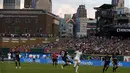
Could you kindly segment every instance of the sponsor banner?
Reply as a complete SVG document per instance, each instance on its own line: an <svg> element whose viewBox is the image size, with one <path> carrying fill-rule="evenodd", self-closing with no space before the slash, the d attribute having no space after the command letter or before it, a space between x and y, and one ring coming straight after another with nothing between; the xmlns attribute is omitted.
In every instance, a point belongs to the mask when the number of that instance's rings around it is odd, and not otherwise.
<svg viewBox="0 0 130 73"><path fill-rule="evenodd" d="M36 40L36 38L30 38L30 40Z"/></svg>
<svg viewBox="0 0 130 73"><path fill-rule="evenodd" d="M4 43L8 43L10 41L3 41Z"/></svg>
<svg viewBox="0 0 130 73"><path fill-rule="evenodd" d="M20 40L27 41L29 39L25 38L20 38Z"/></svg>
<svg viewBox="0 0 130 73"><path fill-rule="evenodd" d="M124 56L124 62L130 62L130 56Z"/></svg>
<svg viewBox="0 0 130 73"><path fill-rule="evenodd" d="M10 40L14 41L18 41L20 39L16 38L13 38Z"/></svg>
<svg viewBox="0 0 130 73"><path fill-rule="evenodd" d="M14 61L14 59L13 58L9 59L8 58L4 58L4 61ZM2 59L3 58L0 58L0 62Z"/></svg>
<svg viewBox="0 0 130 73"><path fill-rule="evenodd" d="M120 32L130 32L130 29L121 28L117 28L117 30L115 31Z"/></svg>
<svg viewBox="0 0 130 73"><path fill-rule="evenodd" d="M26 41L21 41L24 43L26 43Z"/></svg>
<svg viewBox="0 0 130 73"><path fill-rule="evenodd" d="M103 66L104 64L104 62L100 60L81 60L81 65L85 65L96 66ZM52 62L52 60L50 59L37 59L34 61L38 63L51 64ZM130 67L130 62L120 62L119 61L118 66L123 67ZM21 62L33 62L33 59L29 58L21 58ZM63 64L64 62L62 60L58 60L58 64ZM111 61L110 66L113 66Z"/></svg>
<svg viewBox="0 0 130 73"><path fill-rule="evenodd" d="M19 43L19 41L10 41L13 43Z"/></svg>
<svg viewBox="0 0 130 73"><path fill-rule="evenodd" d="M21 53L22 58L27 58L25 59L30 58L31 54L33 56L35 56L40 59L47 57L51 58L51 54L33 54L25 53ZM27 50L26 48L25 52L28 51L29 51L29 49Z"/></svg>
<svg viewBox="0 0 130 73"><path fill-rule="evenodd" d="M2 38L3 41L9 41L11 39L9 38Z"/></svg>

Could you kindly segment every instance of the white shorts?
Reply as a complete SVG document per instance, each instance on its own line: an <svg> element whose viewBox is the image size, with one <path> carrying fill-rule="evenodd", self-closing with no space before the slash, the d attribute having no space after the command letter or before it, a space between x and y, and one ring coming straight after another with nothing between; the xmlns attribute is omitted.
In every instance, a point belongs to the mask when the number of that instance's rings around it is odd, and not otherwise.
<svg viewBox="0 0 130 73"><path fill-rule="evenodd" d="M8 57L8 60L12 59L10 58L12 57Z"/></svg>
<svg viewBox="0 0 130 73"><path fill-rule="evenodd" d="M80 63L80 59L77 57L75 57L74 60L78 62L79 63Z"/></svg>

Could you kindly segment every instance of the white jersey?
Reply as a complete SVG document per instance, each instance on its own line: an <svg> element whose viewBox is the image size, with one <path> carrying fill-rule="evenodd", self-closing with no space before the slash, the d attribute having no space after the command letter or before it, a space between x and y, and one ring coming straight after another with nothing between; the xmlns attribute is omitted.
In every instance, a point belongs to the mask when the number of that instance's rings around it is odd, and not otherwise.
<svg viewBox="0 0 130 73"><path fill-rule="evenodd" d="M82 52L78 51L75 52L76 54L74 59L76 60L80 60L80 58L82 54Z"/></svg>
<svg viewBox="0 0 130 73"><path fill-rule="evenodd" d="M8 59L11 59L11 53L8 53Z"/></svg>

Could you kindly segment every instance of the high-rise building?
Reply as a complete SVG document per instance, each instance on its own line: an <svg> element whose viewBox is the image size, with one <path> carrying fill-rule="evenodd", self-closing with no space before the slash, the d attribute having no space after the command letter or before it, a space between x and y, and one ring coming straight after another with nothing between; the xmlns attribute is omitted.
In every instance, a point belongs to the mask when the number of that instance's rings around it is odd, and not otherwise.
<svg viewBox="0 0 130 73"><path fill-rule="evenodd" d="M123 8L124 6L124 0L112 0L112 5L116 5L116 8Z"/></svg>
<svg viewBox="0 0 130 73"><path fill-rule="evenodd" d="M24 8L36 8L36 5L38 0L25 0L24 3Z"/></svg>
<svg viewBox="0 0 130 73"><path fill-rule="evenodd" d="M76 33L77 37L82 37L87 36L87 18L77 18L76 21Z"/></svg>
<svg viewBox="0 0 130 73"><path fill-rule="evenodd" d="M74 14L72 18L73 18L75 22L74 29L74 36L78 37L82 37L87 36L87 11L85 7L85 5L79 5L78 10L77 8L77 13Z"/></svg>
<svg viewBox="0 0 130 73"><path fill-rule="evenodd" d="M3 9L20 9L20 0L3 0Z"/></svg>
<svg viewBox="0 0 130 73"><path fill-rule="evenodd" d="M87 10L85 9L85 5L79 5L78 9L77 10L77 16L80 18L87 18Z"/></svg>
<svg viewBox="0 0 130 73"><path fill-rule="evenodd" d="M36 5L36 9L41 9L45 10L49 12L52 12L52 0L38 0Z"/></svg>

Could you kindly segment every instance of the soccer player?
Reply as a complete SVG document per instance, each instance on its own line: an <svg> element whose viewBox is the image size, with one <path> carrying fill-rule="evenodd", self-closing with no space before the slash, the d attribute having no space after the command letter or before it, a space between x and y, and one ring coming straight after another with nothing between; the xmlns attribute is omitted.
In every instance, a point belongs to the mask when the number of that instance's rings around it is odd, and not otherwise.
<svg viewBox="0 0 130 73"><path fill-rule="evenodd" d="M69 64L67 56L67 51L63 50L60 52L60 56L61 54L62 60L66 63L62 66L61 67L62 69L67 66L69 65Z"/></svg>
<svg viewBox="0 0 130 73"><path fill-rule="evenodd" d="M19 58L20 53L17 49L16 51L14 51L15 56L15 60L16 70L18 67L21 68L20 61L20 56ZM19 63L19 67L18 65Z"/></svg>
<svg viewBox="0 0 130 73"><path fill-rule="evenodd" d="M82 54L82 50L80 49L76 51L75 50L75 54L76 54L74 58L74 68L76 73L78 73L78 69L80 64L80 58Z"/></svg>
<svg viewBox="0 0 130 73"><path fill-rule="evenodd" d="M52 58L53 66L55 66L56 68L57 64L57 57L56 53L54 53L52 54Z"/></svg>
<svg viewBox="0 0 130 73"><path fill-rule="evenodd" d="M73 64L73 60L71 56L68 54L67 57L68 61L70 65Z"/></svg>
<svg viewBox="0 0 130 73"><path fill-rule="evenodd" d="M106 71L107 71L107 70L109 66L111 57L107 54L103 59L104 61L103 73Z"/></svg>
<svg viewBox="0 0 130 73"><path fill-rule="evenodd" d="M4 61L4 54L5 53L1 52L1 56L2 64Z"/></svg>
<svg viewBox="0 0 130 73"><path fill-rule="evenodd" d="M35 62L36 58L36 55L33 55L33 61L35 64L36 60Z"/></svg>
<svg viewBox="0 0 130 73"><path fill-rule="evenodd" d="M114 53L112 56L113 68L113 72L117 72L116 71L118 67L118 59L116 55Z"/></svg>
<svg viewBox="0 0 130 73"><path fill-rule="evenodd" d="M11 53L9 51L8 56L8 61L10 64L11 58Z"/></svg>

